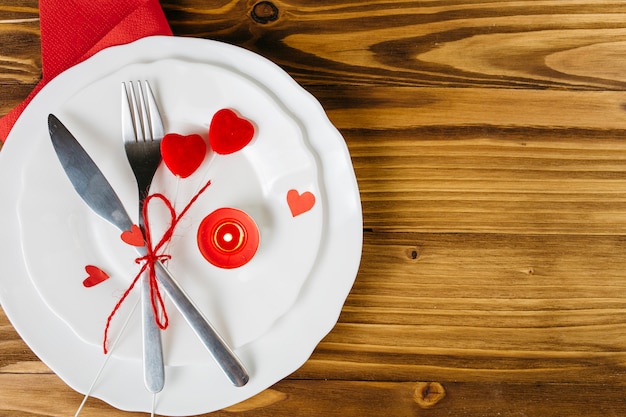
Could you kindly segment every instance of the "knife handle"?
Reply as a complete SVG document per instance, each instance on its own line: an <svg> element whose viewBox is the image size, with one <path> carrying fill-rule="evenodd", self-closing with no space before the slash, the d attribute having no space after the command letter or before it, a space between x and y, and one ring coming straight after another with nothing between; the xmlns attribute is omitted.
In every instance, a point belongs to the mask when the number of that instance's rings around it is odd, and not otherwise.
<svg viewBox="0 0 626 417"><path fill-rule="evenodd" d="M238 387L244 386L249 380L249 376L244 366L222 337L197 307L165 266L160 262L155 262L155 269L157 277L163 288L185 319L202 342L212 355L220 367L233 384Z"/></svg>

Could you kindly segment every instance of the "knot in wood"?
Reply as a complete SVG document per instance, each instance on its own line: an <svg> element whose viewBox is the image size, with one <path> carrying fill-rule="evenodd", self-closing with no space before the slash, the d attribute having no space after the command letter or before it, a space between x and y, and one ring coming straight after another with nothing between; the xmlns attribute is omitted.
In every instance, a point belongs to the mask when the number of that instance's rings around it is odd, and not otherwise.
<svg viewBox="0 0 626 417"><path fill-rule="evenodd" d="M277 20L279 15L279 10L272 2L268 1L263 1L256 3L253 7L251 14L252 19L258 23L262 24L266 24L270 22Z"/></svg>
<svg viewBox="0 0 626 417"><path fill-rule="evenodd" d="M446 393L444 388L441 383L435 382L419 382L417 385L413 395L414 400L420 408L427 409L434 407L438 403L445 397Z"/></svg>
<svg viewBox="0 0 626 417"><path fill-rule="evenodd" d="M420 256L420 248L416 247L411 247L405 250L405 252L407 257L411 260L417 260Z"/></svg>

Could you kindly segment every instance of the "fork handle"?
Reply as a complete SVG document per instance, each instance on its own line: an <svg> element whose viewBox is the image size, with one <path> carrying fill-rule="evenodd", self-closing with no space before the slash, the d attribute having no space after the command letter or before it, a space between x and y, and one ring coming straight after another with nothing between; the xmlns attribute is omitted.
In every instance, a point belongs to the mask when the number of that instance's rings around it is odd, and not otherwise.
<svg viewBox="0 0 626 417"><path fill-rule="evenodd" d="M148 273L144 272L140 282L141 294L142 318L144 370L144 381L147 388L151 393L158 393L163 389L165 376L161 335L161 330L156 323L151 300L151 292Z"/></svg>
<svg viewBox="0 0 626 417"><path fill-rule="evenodd" d="M212 355L220 367L233 384L238 387L244 386L249 380L249 376L243 364L208 320L204 316L165 266L160 262L155 262L155 270L158 278L163 288L193 330Z"/></svg>

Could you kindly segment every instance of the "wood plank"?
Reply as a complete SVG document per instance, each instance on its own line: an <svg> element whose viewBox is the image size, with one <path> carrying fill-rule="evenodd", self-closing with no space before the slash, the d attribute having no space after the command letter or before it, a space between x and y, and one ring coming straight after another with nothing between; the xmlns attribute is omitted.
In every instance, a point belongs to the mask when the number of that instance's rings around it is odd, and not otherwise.
<svg viewBox="0 0 626 417"><path fill-rule="evenodd" d="M34 84L39 78L41 69L39 19L38 6L37 1L29 0L19 0L8 2L0 2L0 43L0 84L3 90L10 85L21 84ZM2 105L6 105L6 99L3 95Z"/></svg>
<svg viewBox="0 0 626 417"><path fill-rule="evenodd" d="M623 393L624 385L613 384L600 387L584 384L535 384L530 387L513 384L496 383L492 384L444 382L370 383L343 381L285 381L272 388L271 398L277 403L255 409L255 399L232 408L240 412L235 415L260 417L302 415L347 416L351 415L367 417L391 416L398 417L412 417L417 415L440 416L531 416L594 416L621 415L626 409L626 401L622 398L616 401ZM234 415L230 408L213 414L218 417ZM569 403L563 400L569 398Z"/></svg>
<svg viewBox="0 0 626 417"><path fill-rule="evenodd" d="M452 413L457 416L540 415L546 417L561 417L565 415L593 417L618 416L626 412L626 401L623 396L624 384L607 384L600 386L588 383L554 384L537 383L530 385L499 383L473 383L416 381L403 383L382 382L326 381L308 381L284 380L256 396L235 406L203 416L226 417L230 416L279 417L283 416L306 415L379 417L385 415L397 417L410 417L426 413L430 416L448 416ZM0 374L0 417L65 417L74 413L82 397L67 387L55 376L37 376L23 375L9 378ZM113 417L129 417L137 414L114 409L99 400L90 398L80 415L84 417L108 416ZM30 399L26 402L18 400L26 396Z"/></svg>
<svg viewBox="0 0 626 417"><path fill-rule="evenodd" d="M38 2L34 0L19 0L7 2L0 2L0 89L2 96L0 103L0 116L3 116L25 99L35 86L41 76L40 38L39 25ZM2 147L2 140L0 140L0 150Z"/></svg>
<svg viewBox="0 0 626 417"><path fill-rule="evenodd" d="M196 0L183 3L163 1L163 8L176 35L206 37L243 46L267 56L284 67L303 84L347 84L418 85L468 87L579 89L625 89L624 76L615 57L626 47L626 33L622 26L626 10L622 2L547 1L542 3L505 1L413 3L407 0L393 3L376 1L365 4L345 4L327 1L313 6L297 1L280 2L278 21L263 25L250 18L253 3L225 2L209 4ZM19 64L12 56L13 65L18 65L19 79L31 80L40 64L31 60L38 55L30 49L39 46L36 1L23 0L9 5L0 5L0 21L15 22L2 24L3 44L12 53L5 56L26 55L28 62Z"/></svg>
<svg viewBox="0 0 626 417"><path fill-rule="evenodd" d="M600 93L578 92L565 101L580 103L580 111L561 110L571 119L561 125L557 117L551 119L552 127L535 120L533 114L555 112L546 102L548 96L555 100L556 92L532 92L524 90L509 94L507 100L495 91L475 90L477 96L502 97L502 101L490 108L468 98L472 94L457 94L450 90L406 88L367 88L361 95L362 101L357 108L329 109L330 116L344 134L351 153L360 189L366 229L392 231L553 234L625 234L626 227L624 175L626 163L625 131L617 125L623 116L618 92L611 98ZM445 111L446 106L454 107L455 96L462 96L477 112ZM612 123L607 120L606 128L595 123L611 113ZM499 120L489 120L491 114L498 114ZM469 117L465 121L454 120L456 116ZM431 93L432 100L419 101ZM393 108L391 117L384 109ZM377 97L371 101L363 95Z"/></svg>
<svg viewBox="0 0 626 417"><path fill-rule="evenodd" d="M183 3L163 1L163 7L175 33L184 36L206 37L244 46L270 58L284 67L304 84L326 84L330 82L342 84L414 85L431 86L573 89L624 89L625 75L617 58L626 46L626 31L623 26L626 8L623 2L615 1L497 1L438 1L416 2L409 0L387 2L378 0L358 3L331 1L322 1L315 4L301 0L290 0L278 2L278 20L263 24L251 19L254 3L222 1L208 5L198 0Z"/></svg>
<svg viewBox="0 0 626 417"><path fill-rule="evenodd" d="M442 380L499 382L561 382L591 380L608 383L621 377L626 370L625 261L621 249L624 237L574 236L564 239L560 236L527 236L505 235L366 233L361 268L336 327L320 344L309 361L293 376L297 378L406 381L419 377L428 380Z"/></svg>

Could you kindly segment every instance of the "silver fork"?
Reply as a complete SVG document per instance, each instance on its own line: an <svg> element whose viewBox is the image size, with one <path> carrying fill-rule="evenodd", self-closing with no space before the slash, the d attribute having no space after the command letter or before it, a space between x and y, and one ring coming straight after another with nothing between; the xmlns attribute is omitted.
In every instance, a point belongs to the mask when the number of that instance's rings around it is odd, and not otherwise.
<svg viewBox="0 0 626 417"><path fill-rule="evenodd" d="M148 83L144 83L146 99L141 93L138 102L132 95L126 96L126 89L123 83L122 105L128 107L128 111L122 111L124 132L128 132L128 140L124 139L127 155L137 179L140 195L140 207L148 191L149 185L160 160L160 145L156 146L162 137L164 130L154 97ZM249 376L244 366L225 341L197 307L164 265L160 262L155 262L155 268L157 277L163 288L179 311L203 344L212 355L224 373L234 385L240 387L246 385L249 380ZM159 330L155 323L151 304L146 296L149 306L143 305L145 312L143 320L146 330L150 324L156 327L155 333L159 335L158 343L152 339L152 331L144 333L145 344L153 347L144 352L144 366L149 367L158 362L156 351L161 349L160 334ZM155 370L156 378L152 382L153 386L152 393L158 386L158 370ZM153 153L149 161L144 161L148 152ZM143 132L143 136L134 133L139 131ZM141 206L140 219L143 223ZM142 121L132 123L133 119ZM144 137L143 142L136 139ZM145 132L152 132L147 137ZM146 189L142 191L142 185ZM147 291L149 298L149 287ZM149 373L148 378L152 378Z"/></svg>
<svg viewBox="0 0 626 417"><path fill-rule="evenodd" d="M164 135L164 130L161 118L152 91L148 82L137 82L137 90L131 81L128 87L122 82L122 134L126 154L138 184L139 202L139 226L145 234L145 221L143 217L143 208L152 180L161 160L160 143ZM164 364L160 329L156 323L152 304L149 277L146 271L140 282L142 314L144 381L148 390L153 393L159 393L164 387Z"/></svg>

